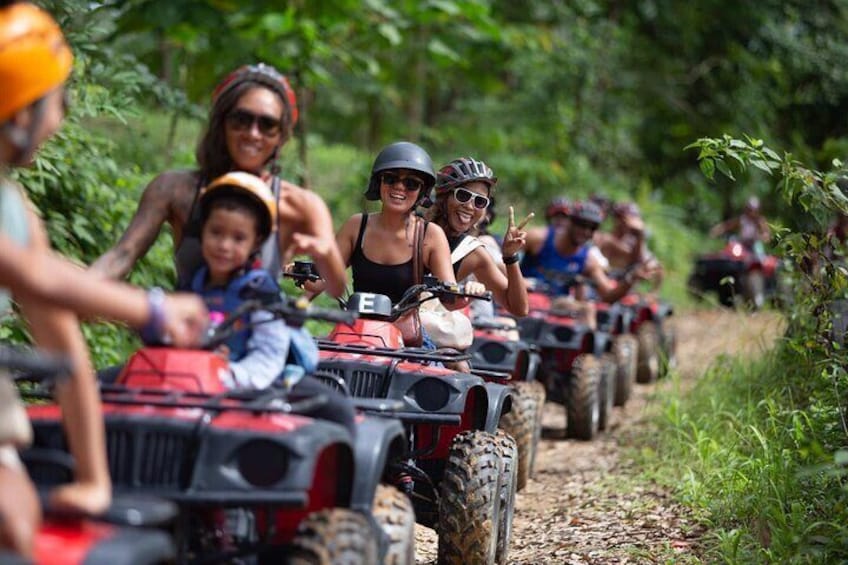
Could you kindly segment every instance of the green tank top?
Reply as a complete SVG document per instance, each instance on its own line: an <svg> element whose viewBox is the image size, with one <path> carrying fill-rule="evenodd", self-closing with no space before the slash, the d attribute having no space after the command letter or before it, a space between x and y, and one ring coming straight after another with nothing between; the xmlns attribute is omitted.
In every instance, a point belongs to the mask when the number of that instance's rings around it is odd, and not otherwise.
<svg viewBox="0 0 848 565"><path fill-rule="evenodd" d="M27 220L27 210L24 198L19 187L7 180L0 178L0 231L17 243L25 247L29 242L29 228ZM10 293L5 289L0 288L0 317L3 317L9 313L10 305Z"/></svg>

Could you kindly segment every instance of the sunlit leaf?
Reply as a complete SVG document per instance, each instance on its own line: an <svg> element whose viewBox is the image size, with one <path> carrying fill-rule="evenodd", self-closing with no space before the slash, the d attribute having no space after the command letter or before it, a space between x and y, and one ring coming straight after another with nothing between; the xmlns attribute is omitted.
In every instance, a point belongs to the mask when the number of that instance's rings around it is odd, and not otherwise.
<svg viewBox="0 0 848 565"><path fill-rule="evenodd" d="M387 23L381 23L377 28L378 33L387 40L393 45L398 45L402 42L402 37L398 28L391 24Z"/></svg>
<svg viewBox="0 0 848 565"><path fill-rule="evenodd" d="M723 174L731 180L736 180L732 172L724 160L717 160L715 163L717 169Z"/></svg>

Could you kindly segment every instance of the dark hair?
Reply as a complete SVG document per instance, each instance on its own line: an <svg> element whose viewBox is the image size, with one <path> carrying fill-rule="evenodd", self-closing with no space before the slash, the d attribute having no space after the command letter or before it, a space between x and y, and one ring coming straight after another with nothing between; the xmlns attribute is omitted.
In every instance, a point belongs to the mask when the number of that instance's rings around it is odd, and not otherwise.
<svg viewBox="0 0 848 565"><path fill-rule="evenodd" d="M287 102L275 90L260 82L251 80L246 80L223 91L215 100L210 110L206 129L196 151L196 158L199 166L201 179L214 179L234 169L234 164L227 148L226 141L225 121L228 114L232 111L243 94L254 88L263 88L275 93L280 101L283 109L281 120L280 141L265 165L271 164L271 172L276 175L279 171L276 161L279 149L290 139L293 125L289 123L289 112L285 111Z"/></svg>
<svg viewBox="0 0 848 565"><path fill-rule="evenodd" d="M446 234L449 233L449 224L447 218L447 199L449 196L448 192L437 195L431 206L426 210L425 217L429 221L438 225L444 230Z"/></svg>
<svg viewBox="0 0 848 565"><path fill-rule="evenodd" d="M244 212L248 214L253 218L256 230L257 244L263 243L270 234L271 228L266 214L263 214L259 203L253 199L242 194L234 192L224 192L219 195L210 196L202 205L201 210L201 228L205 226L213 211L217 209Z"/></svg>
<svg viewBox="0 0 848 565"><path fill-rule="evenodd" d="M496 200L494 195L489 195L490 201L485 213L478 226L479 235L488 234L492 223L495 221L496 215L495 206L496 208Z"/></svg>

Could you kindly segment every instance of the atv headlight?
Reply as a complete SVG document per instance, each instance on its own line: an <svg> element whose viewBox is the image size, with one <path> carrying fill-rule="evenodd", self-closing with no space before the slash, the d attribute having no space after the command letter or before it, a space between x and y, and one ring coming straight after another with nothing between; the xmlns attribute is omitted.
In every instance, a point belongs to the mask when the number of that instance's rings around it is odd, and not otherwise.
<svg viewBox="0 0 848 565"><path fill-rule="evenodd" d="M492 341L485 344L478 350L487 364L499 365L506 359L510 352L506 346L499 342Z"/></svg>
<svg viewBox="0 0 848 565"><path fill-rule="evenodd" d="M450 397L450 386L440 379L431 377L420 380L411 388L408 395L424 410L429 411L438 411L448 404Z"/></svg>
<svg viewBox="0 0 848 565"><path fill-rule="evenodd" d="M562 342L570 342L574 334L573 329L567 326L557 326L553 331L554 336L557 341Z"/></svg>
<svg viewBox="0 0 848 565"><path fill-rule="evenodd" d="M238 471L244 480L251 485L256 487L265 488L272 486L280 482L286 475L289 463L289 455L286 448L270 440L259 439L248 441L237 449L235 459Z"/></svg>

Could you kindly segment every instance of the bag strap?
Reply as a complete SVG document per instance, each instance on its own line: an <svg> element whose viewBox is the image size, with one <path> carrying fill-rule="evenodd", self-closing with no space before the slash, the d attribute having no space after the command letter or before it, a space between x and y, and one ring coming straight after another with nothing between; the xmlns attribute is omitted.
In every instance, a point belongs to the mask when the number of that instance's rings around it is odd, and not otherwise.
<svg viewBox="0 0 848 565"><path fill-rule="evenodd" d="M465 257L478 248L484 246L484 243L477 238L472 236L465 236L462 240L452 252L450 259L452 264L456 264L457 262Z"/></svg>
<svg viewBox="0 0 848 565"><path fill-rule="evenodd" d="M413 215L413 220L415 223L413 234L413 253L412 257L413 265L413 277L415 286L423 282L424 268L422 255L423 251L424 230L424 223Z"/></svg>

